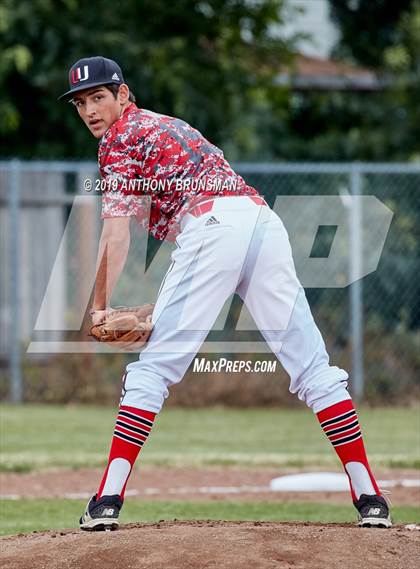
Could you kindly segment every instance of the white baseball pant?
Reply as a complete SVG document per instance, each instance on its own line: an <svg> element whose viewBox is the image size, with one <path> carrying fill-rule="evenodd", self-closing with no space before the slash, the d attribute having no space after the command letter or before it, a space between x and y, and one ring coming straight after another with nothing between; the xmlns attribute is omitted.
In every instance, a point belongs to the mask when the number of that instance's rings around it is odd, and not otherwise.
<svg viewBox="0 0 420 569"><path fill-rule="evenodd" d="M235 292L243 299L252 317L272 350L290 377L290 389L316 413L340 401L351 398L346 388L348 375L343 369L330 365L324 342L312 316L304 291L296 275L288 235L281 220L268 206L258 205L248 196L214 198L212 210L198 217L186 213L181 223L181 232L177 238L177 247L171 255L172 262L161 286L152 318L154 329L149 341L136 362L127 365L121 404L159 413L170 386L180 382L205 339L227 299Z"/></svg>

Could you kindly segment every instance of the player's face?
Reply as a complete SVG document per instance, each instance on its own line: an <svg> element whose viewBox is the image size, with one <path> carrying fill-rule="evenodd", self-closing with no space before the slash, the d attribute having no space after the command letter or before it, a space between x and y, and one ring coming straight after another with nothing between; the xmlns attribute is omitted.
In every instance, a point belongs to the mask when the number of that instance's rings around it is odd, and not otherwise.
<svg viewBox="0 0 420 569"><path fill-rule="evenodd" d="M101 86L78 92L72 100L80 116L91 132L96 138L101 138L106 131L114 122L120 118L123 109L126 102L125 89L120 89L116 99L112 92L106 88Z"/></svg>

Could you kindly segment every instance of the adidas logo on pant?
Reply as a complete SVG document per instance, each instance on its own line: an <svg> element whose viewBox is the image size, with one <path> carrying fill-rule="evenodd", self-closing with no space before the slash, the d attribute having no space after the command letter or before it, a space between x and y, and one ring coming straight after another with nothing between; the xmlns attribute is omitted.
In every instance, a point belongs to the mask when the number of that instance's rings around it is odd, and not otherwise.
<svg viewBox="0 0 420 569"><path fill-rule="evenodd" d="M209 226L219 224L221 223L213 216L212 216L206 221L205 226Z"/></svg>

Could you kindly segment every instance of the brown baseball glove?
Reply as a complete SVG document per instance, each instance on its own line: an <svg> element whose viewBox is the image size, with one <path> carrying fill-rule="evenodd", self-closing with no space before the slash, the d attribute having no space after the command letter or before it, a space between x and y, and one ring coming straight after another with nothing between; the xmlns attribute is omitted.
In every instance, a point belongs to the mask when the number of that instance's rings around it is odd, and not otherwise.
<svg viewBox="0 0 420 569"><path fill-rule="evenodd" d="M101 323L94 325L90 328L90 335L98 341L106 343L117 349L133 349L137 350L143 347L147 342L153 329L152 314L154 307L154 303L135 307L119 307L108 311Z"/></svg>

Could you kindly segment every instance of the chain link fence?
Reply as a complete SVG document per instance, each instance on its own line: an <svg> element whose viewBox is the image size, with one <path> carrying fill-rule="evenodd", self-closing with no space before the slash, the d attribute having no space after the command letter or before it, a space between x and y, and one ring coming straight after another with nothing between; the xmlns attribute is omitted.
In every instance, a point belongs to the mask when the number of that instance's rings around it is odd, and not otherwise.
<svg viewBox="0 0 420 569"><path fill-rule="evenodd" d="M243 164L236 164L236 170L261 193L282 218L291 238L297 271L303 283L316 320L325 338L332 361L351 372L353 395L358 399L380 393L385 401L400 393L413 394L419 374L419 312L420 283L418 277L418 222L420 207L420 165L355 163L349 164ZM87 325L85 312L91 297L100 227L100 194L86 191L85 180L97 179L96 163L87 162L26 162L16 160L0 163L0 229L1 233L0 314L1 329L7 332L0 336L0 359L6 381L0 394L16 402L23 401L27 370L41 362L46 365L63 344L71 347L67 351L76 351ZM171 244L156 242L136 227L127 266L115 292L114 304L135 304L154 300L169 263ZM236 300L224 309L206 343L204 351L211 352L213 346L225 344L225 353L229 353L229 342L234 336L247 341L247 352L270 352L257 331L240 332L234 329L242 307ZM93 356L81 356L87 367Z"/></svg>

